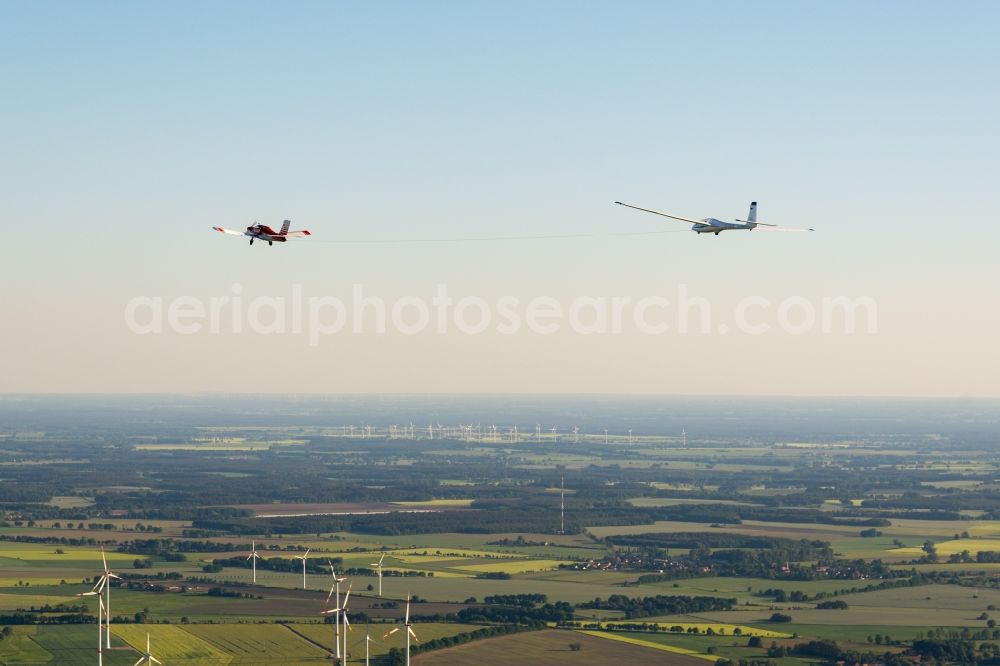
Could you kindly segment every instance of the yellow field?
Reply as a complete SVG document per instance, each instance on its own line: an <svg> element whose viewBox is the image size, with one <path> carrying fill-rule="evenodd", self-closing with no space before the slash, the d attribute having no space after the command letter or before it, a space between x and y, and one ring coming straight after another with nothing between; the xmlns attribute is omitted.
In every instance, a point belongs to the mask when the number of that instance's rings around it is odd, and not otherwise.
<svg viewBox="0 0 1000 666"><path fill-rule="evenodd" d="M0 546L0 558L7 558L26 561L70 561L93 560L99 567L101 562L101 552L99 548L58 545L48 545L8 542L3 542ZM106 557L109 563L116 562L126 562L130 565L137 555L112 551L106 551ZM56 553L57 549L64 553Z"/></svg>
<svg viewBox="0 0 1000 666"><path fill-rule="evenodd" d="M556 569L562 564L568 563L560 560L554 560L538 559L536 560L524 560L506 561L454 567L461 570L479 573L492 572L508 573L513 574Z"/></svg>
<svg viewBox="0 0 1000 666"><path fill-rule="evenodd" d="M446 560L451 560L457 558L486 558L509 559L527 559L524 555L513 553L504 553L492 551L459 549L437 550L431 553L426 549L404 551L386 551L387 558L394 558L402 562L426 562Z"/></svg>
<svg viewBox="0 0 1000 666"><path fill-rule="evenodd" d="M80 603L81 599L74 594L69 594L63 596L36 594L18 594L0 593L0 609L9 610L13 610L19 608L27 608L31 606L41 606L47 604L55 605L60 603L75 604Z"/></svg>
<svg viewBox="0 0 1000 666"><path fill-rule="evenodd" d="M211 644L175 625L148 624L138 625L112 625L112 633L126 642L141 653L145 653L147 633L150 637L152 655L167 663L183 661L187 663L216 664L228 664L233 657L215 648Z"/></svg>
<svg viewBox="0 0 1000 666"><path fill-rule="evenodd" d="M962 538L936 542L935 545L938 555L946 557L950 555L968 550L974 556L977 551L1000 551L1000 539L980 538ZM924 554L922 547L913 547L899 548L886 551L894 554L920 556Z"/></svg>
<svg viewBox="0 0 1000 666"><path fill-rule="evenodd" d="M707 660L713 662L717 661L718 657L711 655L703 654L689 649L672 646L607 632L584 630L578 632L587 635L621 642L663 651L676 653Z"/></svg>

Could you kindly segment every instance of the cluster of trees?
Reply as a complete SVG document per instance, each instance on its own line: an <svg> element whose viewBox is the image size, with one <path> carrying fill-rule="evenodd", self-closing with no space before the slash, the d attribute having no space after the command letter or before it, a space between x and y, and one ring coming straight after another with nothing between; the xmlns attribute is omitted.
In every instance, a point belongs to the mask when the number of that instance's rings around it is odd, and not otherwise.
<svg viewBox="0 0 1000 666"><path fill-rule="evenodd" d="M36 612L17 611L10 613L0 614L0 624L7 625L63 624L86 624L95 622L95 616L88 613L75 613L43 614Z"/></svg>
<svg viewBox="0 0 1000 666"><path fill-rule="evenodd" d="M257 560L256 569L282 572L301 573L303 566L303 561L295 558L268 557ZM248 569L253 567L253 563L244 556L231 557L233 558L216 559L202 568L207 573L219 573L226 567ZM305 564L305 569L307 573L322 575L329 573L327 564L317 559L306 559Z"/></svg>
<svg viewBox="0 0 1000 666"><path fill-rule="evenodd" d="M485 604L498 605L527 606L531 607L540 604L545 604L548 600L546 594L500 594L496 595L491 595L484 597L483 601Z"/></svg>
<svg viewBox="0 0 1000 666"><path fill-rule="evenodd" d="M170 538L164 539L138 539L121 542L116 550L123 553L152 555L164 558L170 561L184 561L183 552L230 552L238 550L250 550L251 544L237 544L225 542L216 542L205 540L177 540Z"/></svg>
<svg viewBox="0 0 1000 666"><path fill-rule="evenodd" d="M592 601L579 604L580 609L597 609L622 611L627 619L660 615L697 613L701 612L729 610L736 604L736 599L702 596L697 597L657 595L652 597L635 598L624 595L612 595L606 600L597 598Z"/></svg>
<svg viewBox="0 0 1000 666"><path fill-rule="evenodd" d="M454 620L463 623L484 623L530 625L540 622L565 622L573 619L573 608L568 602L559 601L552 603L545 603L539 606L528 606L524 605L510 606L485 606L467 607L454 614Z"/></svg>
<svg viewBox="0 0 1000 666"><path fill-rule="evenodd" d="M7 541L23 543L48 544L59 545L82 546L95 546L102 543L91 537L82 538L52 537L46 536L20 535L13 536L4 534L0 536L0 541Z"/></svg>
<svg viewBox="0 0 1000 666"><path fill-rule="evenodd" d="M848 605L845 601L841 600L828 600L818 603L816 606L817 609L848 609Z"/></svg>
<svg viewBox="0 0 1000 666"><path fill-rule="evenodd" d="M216 586L209 589L206 594L209 596L229 598L244 598L251 599L256 598L254 594L225 589L227 588Z"/></svg>

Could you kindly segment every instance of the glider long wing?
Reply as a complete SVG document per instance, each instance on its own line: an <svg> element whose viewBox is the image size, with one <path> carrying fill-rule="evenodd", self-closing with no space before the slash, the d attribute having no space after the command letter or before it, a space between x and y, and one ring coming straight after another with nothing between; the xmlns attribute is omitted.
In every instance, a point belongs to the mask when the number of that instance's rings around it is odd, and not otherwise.
<svg viewBox="0 0 1000 666"><path fill-rule="evenodd" d="M674 215L623 203L616 200L616 204L642 211L651 213L676 220L696 224L705 224L702 220L693 219Z"/></svg>

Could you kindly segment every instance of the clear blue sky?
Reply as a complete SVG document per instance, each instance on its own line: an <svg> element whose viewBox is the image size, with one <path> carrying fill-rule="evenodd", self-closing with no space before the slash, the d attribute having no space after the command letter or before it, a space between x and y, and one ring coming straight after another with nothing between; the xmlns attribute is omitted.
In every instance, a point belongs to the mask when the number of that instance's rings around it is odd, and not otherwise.
<svg viewBox="0 0 1000 666"><path fill-rule="evenodd" d="M0 391L465 391L935 395L1000 395L1000 283L997 199L1000 100L997 2L747 2L111 3L6 2L0 5L0 52L4 105L0 136L0 209L4 223L1 345L11 351L0 362ZM134 336L122 325L124 304L133 296L225 295L236 281L251 294L285 294L293 282L316 294L340 293L356 282L385 297L431 294L436 283L482 297L671 294L679 282L723 305L746 296L872 296L879 304L879 334L872 336L368 336L340 336L317 349L292 336ZM760 201L761 220L817 227L816 234L695 234L440 245L337 245L323 240L586 233L675 229L671 224L611 205L616 198L696 217L742 217L751 198ZM316 235L293 246L263 249L207 231L212 224L241 228L254 220L277 224L287 216Z"/></svg>

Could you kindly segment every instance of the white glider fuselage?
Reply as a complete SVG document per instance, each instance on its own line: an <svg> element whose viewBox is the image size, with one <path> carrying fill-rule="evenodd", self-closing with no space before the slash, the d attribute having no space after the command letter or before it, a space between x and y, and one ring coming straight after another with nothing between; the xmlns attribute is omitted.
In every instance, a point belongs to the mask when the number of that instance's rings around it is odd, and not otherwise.
<svg viewBox="0 0 1000 666"><path fill-rule="evenodd" d="M696 223L692 226L692 230L699 234L710 233L718 234L723 231L734 230L753 230L758 225L755 223L739 223L727 222L713 218L704 218L700 223Z"/></svg>

